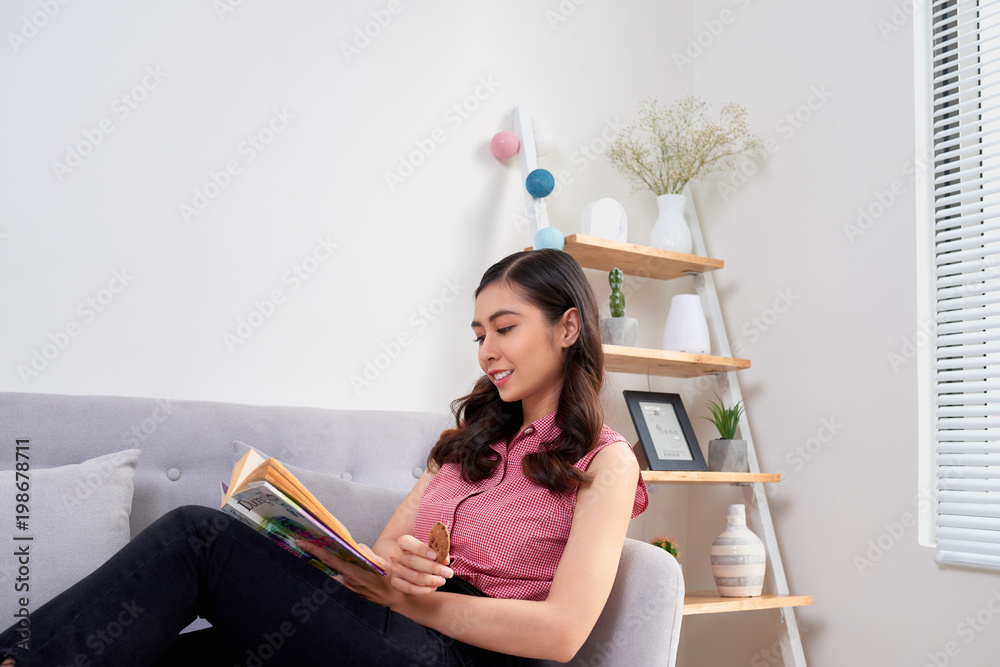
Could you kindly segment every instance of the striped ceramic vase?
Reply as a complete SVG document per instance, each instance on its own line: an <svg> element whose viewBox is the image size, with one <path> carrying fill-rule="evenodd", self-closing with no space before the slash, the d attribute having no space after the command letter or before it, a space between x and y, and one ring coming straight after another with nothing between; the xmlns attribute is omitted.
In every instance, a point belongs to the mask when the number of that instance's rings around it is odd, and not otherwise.
<svg viewBox="0 0 1000 667"><path fill-rule="evenodd" d="M724 597L753 597L761 594L765 572L766 556L764 544L747 526L745 508L743 504L728 505L726 515L727 527L713 543L711 550L711 566L719 594Z"/></svg>

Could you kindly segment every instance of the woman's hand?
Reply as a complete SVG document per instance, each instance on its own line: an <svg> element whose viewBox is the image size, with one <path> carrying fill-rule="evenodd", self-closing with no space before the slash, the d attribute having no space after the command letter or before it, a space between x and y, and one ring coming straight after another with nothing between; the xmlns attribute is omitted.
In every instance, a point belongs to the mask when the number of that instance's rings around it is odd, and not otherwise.
<svg viewBox="0 0 1000 667"><path fill-rule="evenodd" d="M321 547L304 541L296 541L297 545L339 573L335 579L351 590L380 605L395 608L407 594L426 594L434 591L454 574L450 568L436 563L434 551L411 535L402 535L393 547L388 561L374 553L367 545L358 545L365 555L388 573L383 577L358 566L342 560Z"/></svg>
<svg viewBox="0 0 1000 667"><path fill-rule="evenodd" d="M392 565L390 580L393 587L402 593L419 595L432 592L445 583L445 579L452 577L454 573L449 567L436 562L437 553L411 535L405 534L397 539L389 554Z"/></svg>
<svg viewBox="0 0 1000 667"><path fill-rule="evenodd" d="M389 585L387 578L341 559L322 547L299 539L295 544L339 573L334 579L353 591L382 606L391 607L400 601L402 594ZM363 553L372 561L388 572L391 570L391 564L373 552L365 545L359 545Z"/></svg>

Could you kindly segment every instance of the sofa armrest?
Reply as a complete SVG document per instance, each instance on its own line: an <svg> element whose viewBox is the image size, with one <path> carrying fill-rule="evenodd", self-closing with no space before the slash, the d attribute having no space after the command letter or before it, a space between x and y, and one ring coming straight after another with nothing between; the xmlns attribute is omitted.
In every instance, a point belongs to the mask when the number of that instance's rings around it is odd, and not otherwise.
<svg viewBox="0 0 1000 667"><path fill-rule="evenodd" d="M626 538L615 582L608 600L591 634L569 665L635 665L671 667L675 664L683 609L684 585L680 567L675 559L664 550L634 539ZM550 661L540 661L540 665L548 667L564 664Z"/></svg>

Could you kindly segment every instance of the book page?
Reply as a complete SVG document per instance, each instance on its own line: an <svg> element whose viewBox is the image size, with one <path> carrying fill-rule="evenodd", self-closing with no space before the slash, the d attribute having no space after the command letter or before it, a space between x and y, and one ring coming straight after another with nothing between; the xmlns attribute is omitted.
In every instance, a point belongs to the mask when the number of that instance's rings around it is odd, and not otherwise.
<svg viewBox="0 0 1000 667"><path fill-rule="evenodd" d="M225 506L228 501L251 473L265 463L265 459L258 453L254 449L250 449L237 463L234 467L228 489L223 499L222 506Z"/></svg>

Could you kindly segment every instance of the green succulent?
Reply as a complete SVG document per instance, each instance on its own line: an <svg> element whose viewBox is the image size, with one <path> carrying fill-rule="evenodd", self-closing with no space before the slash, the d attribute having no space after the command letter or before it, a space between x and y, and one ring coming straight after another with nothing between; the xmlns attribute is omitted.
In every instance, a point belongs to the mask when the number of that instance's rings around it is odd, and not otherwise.
<svg viewBox="0 0 1000 667"><path fill-rule="evenodd" d="M609 274L609 282L611 287L610 306L611 316L615 318L620 318L625 316L626 302L625 295L620 291L623 284L623 273L619 268L614 268Z"/></svg>
<svg viewBox="0 0 1000 667"><path fill-rule="evenodd" d="M709 408L712 414L711 417L703 416L703 418L713 423L716 427L720 435L720 439L730 440L734 439L739 422L744 412L742 401L730 408L723 407L721 398L716 391L717 401L710 401Z"/></svg>

